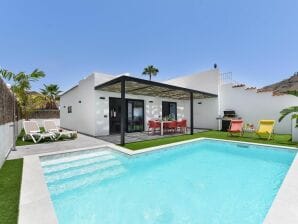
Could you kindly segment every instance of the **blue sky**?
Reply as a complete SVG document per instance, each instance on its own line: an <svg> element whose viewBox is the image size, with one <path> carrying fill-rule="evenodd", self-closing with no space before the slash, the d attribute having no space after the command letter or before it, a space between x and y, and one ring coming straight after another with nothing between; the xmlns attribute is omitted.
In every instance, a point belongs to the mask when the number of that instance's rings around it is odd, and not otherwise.
<svg viewBox="0 0 298 224"><path fill-rule="evenodd" d="M252 0L248 1L230 0L129 0L123 1L107 0L103 1L99 0L53 0L49 1L31 0L22 1L6 0L1 2L0 37L0 66L16 72L21 71L29 72L35 68L43 70L47 75L43 80L35 84L34 89L39 88L42 84L57 83L65 90L75 84L83 77L94 71L100 71L113 74L128 72L139 76L146 65L152 64L159 68L160 72L156 80L163 80L212 68L213 64L217 63L222 72L233 72L234 79L258 87L278 81L287 77L298 70L298 0L279 1L275 0Z"/></svg>

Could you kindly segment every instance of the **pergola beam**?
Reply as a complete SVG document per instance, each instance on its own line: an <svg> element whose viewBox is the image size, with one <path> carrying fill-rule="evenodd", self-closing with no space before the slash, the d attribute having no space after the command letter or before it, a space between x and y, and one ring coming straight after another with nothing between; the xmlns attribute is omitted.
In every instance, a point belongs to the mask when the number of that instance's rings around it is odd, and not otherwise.
<svg viewBox="0 0 298 224"><path fill-rule="evenodd" d="M217 97L217 95L201 91L190 89L178 86L169 85L169 84L152 81L142 79L129 76L121 76L104 83L100 84L95 87L96 91L98 88L98 90L103 89L117 83L121 82L123 79L128 82L133 82L142 84L150 86L154 86L168 89L177 90L181 91L190 92L190 91L196 94L201 94L206 96L207 97ZM109 91L107 88L105 91ZM154 97L154 92L153 95Z"/></svg>

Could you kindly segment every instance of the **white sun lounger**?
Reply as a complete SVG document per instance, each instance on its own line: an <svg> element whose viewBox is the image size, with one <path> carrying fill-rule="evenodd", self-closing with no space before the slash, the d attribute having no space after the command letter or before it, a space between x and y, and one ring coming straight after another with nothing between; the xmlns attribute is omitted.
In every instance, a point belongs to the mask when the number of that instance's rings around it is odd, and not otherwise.
<svg viewBox="0 0 298 224"><path fill-rule="evenodd" d="M56 135L56 140L60 139L63 136L68 136L70 138L76 135L77 135L77 131L70 131L59 129L56 124L54 120L44 120L44 127L46 132L53 133Z"/></svg>
<svg viewBox="0 0 298 224"><path fill-rule="evenodd" d="M51 133L41 133L40 129L37 122L35 121L23 121L23 126L25 133L25 134L22 139L24 142L26 137L30 137L33 141L34 143L38 143L39 142L43 139L49 138L52 140L56 139L55 138L55 134Z"/></svg>

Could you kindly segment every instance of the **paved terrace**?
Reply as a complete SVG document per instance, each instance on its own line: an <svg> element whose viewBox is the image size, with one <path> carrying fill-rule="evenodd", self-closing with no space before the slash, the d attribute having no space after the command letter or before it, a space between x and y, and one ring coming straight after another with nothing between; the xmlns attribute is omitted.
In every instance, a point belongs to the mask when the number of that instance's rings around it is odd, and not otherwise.
<svg viewBox="0 0 298 224"><path fill-rule="evenodd" d="M181 133L175 133L165 134L162 136L157 133L158 134L151 135L153 134L148 134L148 132L136 132L132 133L126 133L125 136L125 142L128 143L142 141L156 139L162 138L175 136L182 135ZM120 134L112 134L114 135L100 136L96 137L101 140L115 144L120 144L120 140L121 136ZM207 130L199 129L194 129L194 131L192 132L196 133L205 131ZM188 135L190 131L188 129Z"/></svg>
<svg viewBox="0 0 298 224"><path fill-rule="evenodd" d="M76 139L70 140L61 141L44 143L31 145L22 146L18 146L16 151L11 151L11 152L8 157L9 160L14 159L22 158L25 156L33 155L37 154L55 152L61 152L66 150L82 148L89 147L100 146L108 143L105 141L91 137L82 134L78 134L78 136Z"/></svg>
<svg viewBox="0 0 298 224"><path fill-rule="evenodd" d="M53 142L52 141L39 144L35 144L23 146L18 146L16 151L11 151L8 157L8 160L22 158L26 156L44 153L61 152L67 150L83 148L91 147L100 146L113 143L114 144L120 144L120 134L111 135L105 136L101 136L96 138L81 134L78 134L78 138L70 140L61 141ZM163 136L157 135L159 134L154 135L150 135L146 132L136 132L134 133L126 133L126 140L125 138L126 143L141 141L161 138L180 135L179 133L175 134L167 134ZM204 131L199 129L194 129L194 133Z"/></svg>

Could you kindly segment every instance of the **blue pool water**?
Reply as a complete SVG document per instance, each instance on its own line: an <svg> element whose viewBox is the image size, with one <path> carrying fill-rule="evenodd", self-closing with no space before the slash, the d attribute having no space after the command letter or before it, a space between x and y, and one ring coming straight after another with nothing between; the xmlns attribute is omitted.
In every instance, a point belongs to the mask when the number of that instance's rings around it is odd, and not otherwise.
<svg viewBox="0 0 298 224"><path fill-rule="evenodd" d="M58 219L61 224L71 223L90 224L94 223L111 224L201 224L226 223L231 224L262 223L285 176L295 156L295 152L290 150L210 140L203 140L168 148L171 150L162 150L134 156L128 156L108 148L88 150L51 156L41 157L41 161L47 183Z"/></svg>

